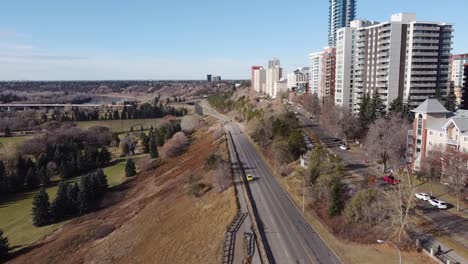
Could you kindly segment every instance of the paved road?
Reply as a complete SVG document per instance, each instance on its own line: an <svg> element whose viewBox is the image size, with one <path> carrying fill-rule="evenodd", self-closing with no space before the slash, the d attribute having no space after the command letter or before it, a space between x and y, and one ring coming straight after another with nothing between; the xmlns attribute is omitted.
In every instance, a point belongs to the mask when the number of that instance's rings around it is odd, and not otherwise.
<svg viewBox="0 0 468 264"><path fill-rule="evenodd" d="M255 180L248 185L252 193L255 209L257 210L261 223L260 229L264 234L266 239L265 243L269 257L270 263L287 264L321 263L322 264L337 264L341 262L331 250L312 228L292 202L276 180L266 164L252 144L241 130L239 126L228 121L225 126L226 130L230 132L232 136L234 145L239 155L239 159L246 174L250 174L254 176ZM211 112L205 107L205 112L222 120L228 120L224 116Z"/></svg>
<svg viewBox="0 0 468 264"><path fill-rule="evenodd" d="M260 219L265 233L270 253L273 258L272 263L340 263L336 256L318 236L303 217L276 180L271 172L255 148L243 133L237 125L230 123L225 127L231 134L246 174L250 174L254 176L254 181L249 184Z"/></svg>

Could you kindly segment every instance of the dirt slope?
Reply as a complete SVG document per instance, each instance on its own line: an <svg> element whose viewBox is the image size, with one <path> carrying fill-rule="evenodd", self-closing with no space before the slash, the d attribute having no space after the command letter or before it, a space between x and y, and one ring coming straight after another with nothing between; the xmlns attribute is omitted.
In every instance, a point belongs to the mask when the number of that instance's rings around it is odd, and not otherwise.
<svg viewBox="0 0 468 264"><path fill-rule="evenodd" d="M212 174L204 169L204 162L210 154L217 152L226 156L226 148L224 137L215 141L205 127L192 136L193 141L188 151L179 158L167 161L155 171L142 173L136 179L125 184L117 190L113 190L106 198L107 208L76 219L67 224L60 230L36 244L31 250L13 259L10 263L183 263L219 263L225 227L229 224L237 211L233 186L221 194L214 188L199 198L189 194L189 180L191 175L200 177L200 182L213 186Z"/></svg>

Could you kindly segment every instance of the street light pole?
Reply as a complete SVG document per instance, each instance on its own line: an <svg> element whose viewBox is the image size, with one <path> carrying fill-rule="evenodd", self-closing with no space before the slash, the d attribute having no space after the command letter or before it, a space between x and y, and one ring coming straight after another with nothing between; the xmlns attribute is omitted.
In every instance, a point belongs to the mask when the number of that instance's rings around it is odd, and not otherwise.
<svg viewBox="0 0 468 264"><path fill-rule="evenodd" d="M399 256L399 263L402 264L402 259L400 250L397 245L392 242L393 241L377 240L377 242L381 244L386 243L388 243L395 247L397 249Z"/></svg>
<svg viewBox="0 0 468 264"><path fill-rule="evenodd" d="M305 213L305 180L306 182L305 177L304 175L303 180L303 195L302 195L303 200L302 211L304 215Z"/></svg>

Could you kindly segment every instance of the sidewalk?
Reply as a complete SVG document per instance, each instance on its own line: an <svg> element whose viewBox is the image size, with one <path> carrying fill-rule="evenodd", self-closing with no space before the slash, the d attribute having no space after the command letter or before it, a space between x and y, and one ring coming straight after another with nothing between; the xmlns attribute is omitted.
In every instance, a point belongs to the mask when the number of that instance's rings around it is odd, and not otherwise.
<svg viewBox="0 0 468 264"><path fill-rule="evenodd" d="M451 264L457 264L455 263L463 264L468 263L464 258L459 255L450 248L446 246L432 236L431 234L423 233L418 230L413 230L413 232L420 241L420 246L424 249L430 254L432 249L434 256L432 257L439 260L443 263L448 263L449 260ZM440 252L438 252L439 246L440 248Z"/></svg>

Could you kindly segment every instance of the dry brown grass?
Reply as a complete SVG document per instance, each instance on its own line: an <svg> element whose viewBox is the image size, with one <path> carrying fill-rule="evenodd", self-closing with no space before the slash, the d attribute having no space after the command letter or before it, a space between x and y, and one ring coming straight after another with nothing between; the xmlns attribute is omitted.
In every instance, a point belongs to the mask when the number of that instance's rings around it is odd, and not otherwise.
<svg viewBox="0 0 468 264"><path fill-rule="evenodd" d="M204 169L204 163L207 157L215 152L227 158L224 137L214 141L205 128L193 134L193 143L185 153L177 158L166 161L154 171L143 173L106 197L107 208L73 220L56 233L37 243L32 250L14 259L12 263L44 263L219 263L220 259L225 228L232 220L237 210L233 186L221 193L212 190L197 198L189 194L189 180L192 175L197 177L203 183L213 185L213 176Z"/></svg>

